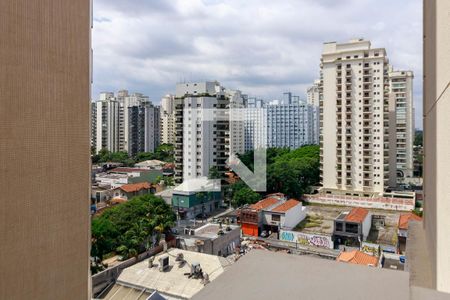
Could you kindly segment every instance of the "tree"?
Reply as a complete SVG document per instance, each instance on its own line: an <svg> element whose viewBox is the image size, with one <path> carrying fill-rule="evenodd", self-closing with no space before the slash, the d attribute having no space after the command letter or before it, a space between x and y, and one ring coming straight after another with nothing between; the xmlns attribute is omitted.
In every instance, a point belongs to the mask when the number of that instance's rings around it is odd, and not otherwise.
<svg viewBox="0 0 450 300"><path fill-rule="evenodd" d="M208 178L211 179L221 179L221 175L216 166L212 166L209 170Z"/></svg>
<svg viewBox="0 0 450 300"><path fill-rule="evenodd" d="M303 193L310 192L310 186L318 183L320 178L319 167L320 167L319 152L319 146L311 145L313 146L306 146L290 151L283 149L279 151L280 155L272 158L272 163L269 163L268 168L267 180L268 182L268 192L281 192L292 197L300 197Z"/></svg>
<svg viewBox="0 0 450 300"><path fill-rule="evenodd" d="M320 161L319 156L320 148L316 145L307 145L294 150L287 148L271 148L267 149L267 190L269 193L280 192L292 197L300 197L302 194L310 192L311 186L317 184L320 180ZM253 151L249 151L239 156L240 160L253 171ZM243 182L239 182L232 186L232 198L236 194L238 190L245 188L246 186Z"/></svg>
<svg viewBox="0 0 450 300"><path fill-rule="evenodd" d="M415 131L414 146L423 146L423 131L419 130L417 130Z"/></svg>
<svg viewBox="0 0 450 300"><path fill-rule="evenodd" d="M232 199L232 203L234 207L238 207L242 206L246 204L253 204L257 202L261 199L261 195L254 191L248 187L245 187L238 189L234 194Z"/></svg>
<svg viewBox="0 0 450 300"><path fill-rule="evenodd" d="M149 247L149 242L153 236L159 237L161 233L167 231L173 226L176 219L175 215L170 206L163 200L153 195L144 195L133 198L124 203L105 210L100 216L93 218L92 223L92 240L91 255L102 260L105 254L113 252L117 252L125 257L132 257L145 250Z"/></svg>

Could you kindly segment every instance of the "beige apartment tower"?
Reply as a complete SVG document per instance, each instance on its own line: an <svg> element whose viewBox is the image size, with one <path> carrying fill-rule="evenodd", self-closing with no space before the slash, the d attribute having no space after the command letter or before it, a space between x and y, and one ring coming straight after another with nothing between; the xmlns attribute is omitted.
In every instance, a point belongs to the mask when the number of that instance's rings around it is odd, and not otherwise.
<svg viewBox="0 0 450 300"><path fill-rule="evenodd" d="M175 144L175 103L175 96L170 94L165 95L167 96L162 97L161 102L160 122L161 136L161 144Z"/></svg>
<svg viewBox="0 0 450 300"><path fill-rule="evenodd" d="M340 44L333 42L324 44L321 62L321 70L320 97L324 100L320 102L320 125L321 129L320 140L321 150L320 155L323 190L356 192L365 196L383 193L388 186L395 183L395 172L390 172L392 168L392 159L389 148L389 110L394 108L389 106L389 100L388 59L384 48L372 48L370 41L359 39Z"/></svg>
<svg viewBox="0 0 450 300"><path fill-rule="evenodd" d="M409 178L413 177L413 144L415 131L414 122L413 82L414 75L412 71L395 71L391 70L389 73L389 83L391 96L395 106L395 136L393 137L395 140L396 154L395 158L396 162L397 180L401 183L405 178Z"/></svg>
<svg viewBox="0 0 450 300"><path fill-rule="evenodd" d="M90 299L89 288L89 255L90 231L89 208L90 156L89 146L90 128L90 41L91 17L89 0L66 0L52 1L6 0L0 2L0 181L0 299Z"/></svg>
<svg viewBox="0 0 450 300"><path fill-rule="evenodd" d="M449 135L450 129L450 90L449 86L450 72L450 0L425 0L424 5L424 94L424 177L424 223L427 240L422 242L428 246L426 258L430 259L432 274L432 287L450 294L450 195L449 191L450 175L450 139Z"/></svg>

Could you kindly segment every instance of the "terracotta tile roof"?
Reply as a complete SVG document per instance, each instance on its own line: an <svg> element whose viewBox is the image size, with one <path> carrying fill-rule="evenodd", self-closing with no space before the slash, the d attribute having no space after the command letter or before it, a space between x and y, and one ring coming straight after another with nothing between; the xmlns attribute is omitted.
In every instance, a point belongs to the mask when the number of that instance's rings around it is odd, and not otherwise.
<svg viewBox="0 0 450 300"><path fill-rule="evenodd" d="M370 265L377 266L378 262L378 258L362 252L357 250L352 250L354 251L346 252L341 252L337 258L336 260L342 262L361 265Z"/></svg>
<svg viewBox="0 0 450 300"><path fill-rule="evenodd" d="M175 164L173 163L167 163L163 165L163 169L171 169L175 168Z"/></svg>
<svg viewBox="0 0 450 300"><path fill-rule="evenodd" d="M277 206L270 211L274 212L278 212L283 213L298 205L300 203L299 201L294 199L291 199L285 202L280 205Z"/></svg>
<svg viewBox="0 0 450 300"><path fill-rule="evenodd" d="M129 193L131 192L135 192L139 191L143 189L149 189L153 186L150 183L146 182L141 182L143 183L127 184L120 187L119 188L125 192Z"/></svg>
<svg viewBox="0 0 450 300"><path fill-rule="evenodd" d="M363 208L359 208L359 207L357 208L353 208L347 216L346 215L345 221L351 222L355 222L359 223L363 222L368 213L368 210Z"/></svg>
<svg viewBox="0 0 450 300"><path fill-rule="evenodd" d="M266 198L254 204L250 205L250 208L258 210L261 210L273 205L279 202L280 201L274 198Z"/></svg>
<svg viewBox="0 0 450 300"><path fill-rule="evenodd" d="M119 204L126 202L127 202L127 200L120 198L112 198L110 202L112 205Z"/></svg>
<svg viewBox="0 0 450 300"><path fill-rule="evenodd" d="M401 214L399 220L398 224L398 228L401 229L407 230L408 229L409 221L411 220L418 221L422 221L422 218L412 213L409 213L405 214Z"/></svg>

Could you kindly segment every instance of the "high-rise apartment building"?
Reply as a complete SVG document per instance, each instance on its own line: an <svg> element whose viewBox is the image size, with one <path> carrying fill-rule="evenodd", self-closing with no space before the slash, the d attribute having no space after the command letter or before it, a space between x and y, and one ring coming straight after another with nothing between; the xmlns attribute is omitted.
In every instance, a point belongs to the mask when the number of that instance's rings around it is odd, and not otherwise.
<svg viewBox="0 0 450 300"><path fill-rule="evenodd" d="M281 100L275 100L271 101L266 104L262 99L249 98L247 102L245 114L244 129L245 141L244 143L245 151L263 147L288 147L294 149L307 144L319 144L319 135L318 108L301 101L298 96L292 95L292 92L285 92Z"/></svg>
<svg viewBox="0 0 450 300"><path fill-rule="evenodd" d="M244 116L244 150L247 151L267 147L267 111L265 108L265 104L263 100L251 97L247 101L246 108Z"/></svg>
<svg viewBox="0 0 450 300"><path fill-rule="evenodd" d="M137 105L129 106L127 110L127 115L125 127L127 132L127 138L124 142L126 146L125 151L127 151L129 155L133 156L140 152L154 152L159 145L160 123L160 118L159 107L154 107L150 101L143 101Z"/></svg>
<svg viewBox="0 0 450 300"><path fill-rule="evenodd" d="M89 253L90 249L90 225L89 206L90 160L89 147L90 125L90 37L91 23L90 0L33 1L15 0L0 2L0 66L0 170L1 204L0 217L0 299L90 299Z"/></svg>
<svg viewBox="0 0 450 300"><path fill-rule="evenodd" d="M230 147L229 134L230 136L229 121L223 112L214 112L215 109L225 109L229 108L230 101L227 97L224 88L217 82L198 82L196 83L181 83L176 85L175 112L175 130L176 134L175 145L175 181L180 182L187 179L192 179L197 177L208 176L209 172L212 167L216 167L221 174L225 171L226 161L229 155Z"/></svg>
<svg viewBox="0 0 450 300"><path fill-rule="evenodd" d="M119 119L122 117L120 103L115 98L113 93L107 92L102 92L100 96L99 100L93 103L92 118L95 122L92 132L94 133L92 138L93 144L97 152L103 149L107 149L112 152L116 152L120 150L120 140L123 135L119 134L120 130L120 123Z"/></svg>
<svg viewBox="0 0 450 300"><path fill-rule="evenodd" d="M390 89L393 105L395 105L395 128L396 134L394 138L396 139L396 160L397 180L409 177L413 177L413 172L414 168L413 163L413 144L415 132L414 120L413 89L413 80L414 76L412 71L398 71L390 70L389 75L389 81Z"/></svg>
<svg viewBox="0 0 450 300"><path fill-rule="evenodd" d="M169 94L161 98L161 113L160 111L161 118L161 122L160 126L161 130L161 144L175 144L175 117L174 113L175 109L174 107L175 99L174 95Z"/></svg>
<svg viewBox="0 0 450 300"><path fill-rule="evenodd" d="M92 104L92 117L93 135L91 139L92 144L97 152L102 149L106 149L112 152L125 151L130 155L134 155L139 152L153 152L160 143L160 116L159 107L154 106L151 102L148 97L140 93L134 93L130 94L125 90L121 90L116 94L109 92L100 93L100 99Z"/></svg>
<svg viewBox="0 0 450 300"><path fill-rule="evenodd" d="M320 98L319 100L320 94L320 87L319 89L320 84L320 80L315 80L312 86L310 86L307 90L307 103L314 106L319 107L320 103L319 105Z"/></svg>
<svg viewBox="0 0 450 300"><path fill-rule="evenodd" d="M230 130L230 153L235 154L243 154L245 151L245 144L244 121L244 115L243 111L244 105L244 97L240 90L233 90L225 89L225 96L229 101L229 105L228 107L230 110L229 114L230 118L229 128Z"/></svg>
<svg viewBox="0 0 450 300"><path fill-rule="evenodd" d="M384 192L386 188L395 184L395 145L390 144L390 135L395 134L392 130L396 124L391 124L389 116L395 109L389 102L389 94L388 59L384 48L372 48L370 41L359 39L341 44L334 42L324 44L321 62L321 73L320 100L321 148L321 172L323 189L359 192L369 195L373 193L378 194Z"/></svg>
<svg viewBox="0 0 450 300"><path fill-rule="evenodd" d="M306 145L315 143L319 140L313 134L318 132L318 131L314 116L315 112L314 107L303 102L287 104L283 101L280 105L279 102L266 104L267 114L267 147L279 147L277 148L287 147L293 149Z"/></svg>

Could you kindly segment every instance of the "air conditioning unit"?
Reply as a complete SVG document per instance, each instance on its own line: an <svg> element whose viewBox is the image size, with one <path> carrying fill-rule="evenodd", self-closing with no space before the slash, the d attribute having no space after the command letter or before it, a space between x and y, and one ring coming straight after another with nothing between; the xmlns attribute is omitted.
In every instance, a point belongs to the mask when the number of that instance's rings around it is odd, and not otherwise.
<svg viewBox="0 0 450 300"><path fill-rule="evenodd" d="M168 255L164 255L159 258L159 271L162 272L166 270L167 268L168 270L169 264L169 257Z"/></svg>

